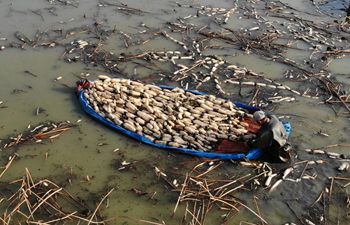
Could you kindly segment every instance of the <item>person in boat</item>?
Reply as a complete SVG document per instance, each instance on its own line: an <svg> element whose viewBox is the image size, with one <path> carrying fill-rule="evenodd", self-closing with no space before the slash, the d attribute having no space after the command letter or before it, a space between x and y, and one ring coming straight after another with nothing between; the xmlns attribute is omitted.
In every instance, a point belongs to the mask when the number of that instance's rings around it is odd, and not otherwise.
<svg viewBox="0 0 350 225"><path fill-rule="evenodd" d="M257 134L255 138L250 141L250 146L255 148L259 148L263 150L265 156L275 161L280 161L287 162L290 158L290 154L289 152L291 148L287 141L288 136L284 127L282 123L275 115L267 114L262 111L256 111L253 115L253 120L258 123L261 127Z"/></svg>
<svg viewBox="0 0 350 225"><path fill-rule="evenodd" d="M91 83L86 79L82 79L76 82L76 93L78 94L81 90L85 89L89 89L87 88L91 87Z"/></svg>

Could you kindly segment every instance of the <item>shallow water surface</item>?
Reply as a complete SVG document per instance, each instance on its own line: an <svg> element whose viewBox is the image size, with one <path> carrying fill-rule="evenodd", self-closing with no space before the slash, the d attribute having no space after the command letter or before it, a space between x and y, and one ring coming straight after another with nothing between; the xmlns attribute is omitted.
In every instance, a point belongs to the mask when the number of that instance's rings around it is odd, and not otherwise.
<svg viewBox="0 0 350 225"><path fill-rule="evenodd" d="M137 13L126 13L112 5L122 2L85 0L78 2L77 6L66 5L59 1L16 1L4 0L0 3L0 38L7 38L0 41L7 48L0 52L0 102L0 138L4 139L46 121L69 121L78 125L50 142L41 144L17 146L13 149L19 156L0 180L4 183L23 176L26 167L36 179L49 177L65 186L68 191L88 201L91 206L95 207L101 199L111 188L115 188L114 192L109 196L108 207L102 212L105 217L116 217L115 221L109 224L136 224L141 219L163 222L167 224L180 224L183 214L179 213L171 216L178 197L166 183L155 175L154 167L180 174L184 174L201 160L195 158L149 147L113 131L94 121L83 113L75 95L75 82L84 74L90 74L87 78L93 80L100 74L109 74L103 68L81 63L67 63L63 59L64 46L77 39L97 40L79 33L60 42L61 46L53 48L23 45L23 49L12 48L7 44L16 40L14 34L17 30L31 38L38 31L61 29L67 30L95 23L117 30L117 34L100 43L103 48L116 54L138 54L147 51L183 50L178 45L158 35L153 36L147 43L126 48L120 31L136 38L149 26L147 33L155 33L165 30L180 41L183 34L171 33L167 27L167 22L179 22L184 17L197 14L196 7L180 7L173 1L127 1L128 7L142 10ZM317 99L307 98L283 92L286 96L293 96L296 101L276 103L266 109L290 121L293 127L291 142L298 152L300 160L313 158L302 150L308 148L315 148L335 144L348 144L350 138L349 117L343 116L344 110L337 106L331 107L323 102L323 98ZM241 194L240 198L253 208L253 195L259 196L259 203L263 217L271 224L299 221L287 206L284 201L309 195L305 204L295 203L295 212L299 215L303 213L303 207L316 198L322 189L327 176L334 176L337 163L318 170L320 179L313 182L307 181L301 184L285 183L276 193L268 194L265 189L253 190ZM304 90L311 84L304 82L285 78L286 65L260 56L253 52L248 54L239 47L220 41L215 40L210 43L213 47L203 51L203 55L216 55L225 58L226 62L245 67L266 77L283 83L298 90ZM121 74L110 74L117 77L126 77L156 84L181 85L177 82L157 76L158 71L173 71L174 65L160 62L154 70L138 64L119 63ZM344 58L332 60L326 68L336 80L342 83L345 90L349 93L350 77L349 79L350 59L347 54ZM261 1L247 1L228 21L224 26L233 30L248 29L256 26L256 22L241 14L254 2ZM223 97L248 103L254 87L243 87L243 96L238 95L239 87L228 84L222 84L229 95ZM283 53L300 64L309 59L310 53L304 43L296 43L296 47L303 50L290 49ZM236 1L209 1L181 1L182 4L228 8L233 8ZM224 31L223 27L219 27L210 17L201 16L187 21L201 27L207 26L215 31ZM242 221L258 223L259 219L243 208L228 224L238 224ZM312 5L304 1L281 1L304 12L312 9ZM246 174L245 168L227 161L226 174ZM223 212L218 210L207 216L206 224L221 224ZM330 151L349 155L349 147L334 147ZM204 86L199 90L214 94L219 94L211 85ZM1 165L5 164L10 150L2 149ZM135 188L147 192L147 195L139 196L131 190ZM132 164L131 168L123 169L122 161ZM348 224L348 219L341 217L339 224ZM42 113L36 114L38 106L42 109ZM185 205L180 205L179 211L183 212ZM338 215L336 205L332 215ZM229 48L220 49L216 47L224 46ZM337 13L344 15L338 9Z"/></svg>

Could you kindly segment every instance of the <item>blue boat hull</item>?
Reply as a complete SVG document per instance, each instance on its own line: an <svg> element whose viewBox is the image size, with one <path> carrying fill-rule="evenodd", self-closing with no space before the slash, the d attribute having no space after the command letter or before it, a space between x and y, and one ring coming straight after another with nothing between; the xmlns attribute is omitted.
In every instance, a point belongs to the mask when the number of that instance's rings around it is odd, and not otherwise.
<svg viewBox="0 0 350 225"><path fill-rule="evenodd" d="M243 160L241 159L249 160L253 160L257 159L262 156L263 152L261 149L257 148L251 149L246 153L222 153L204 152L196 150L182 148L178 148L165 145L156 144L147 138L124 128L113 123L109 121L100 115L89 105L87 100L84 95L84 91L82 89L79 93L79 101L81 104L84 111L90 116L105 125L111 128L137 140L144 143L155 147L169 150L194 156L208 158L212 159L233 160ZM235 102L235 105L240 108L245 109L249 111L254 111L258 110L258 108L247 105L241 103ZM289 136L291 132L291 126L289 122L283 122L284 125ZM192 93L200 95L207 95L201 92L190 90L186 90ZM164 86L162 84L161 88L166 89L172 89L176 87Z"/></svg>

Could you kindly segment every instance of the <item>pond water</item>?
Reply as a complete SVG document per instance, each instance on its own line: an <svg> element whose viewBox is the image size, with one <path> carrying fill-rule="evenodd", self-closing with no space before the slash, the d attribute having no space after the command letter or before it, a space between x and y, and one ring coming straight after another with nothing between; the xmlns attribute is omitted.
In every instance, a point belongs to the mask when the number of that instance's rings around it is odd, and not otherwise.
<svg viewBox="0 0 350 225"><path fill-rule="evenodd" d="M33 37L36 32L59 29L65 30L98 23L111 29L115 28L119 33L102 42L104 49L118 55L122 53L133 54L149 51L181 50L181 46L159 36L150 39L147 43L126 48L119 30L133 37L141 36L140 32L146 29L156 32L165 30L169 33L167 22L178 22L180 18L196 14L198 9L190 7L179 7L175 1L168 0L160 1L155 0L143 1L130 0L126 2L128 7L143 10L129 13L119 9L112 4L123 5L117 1L97 1L91 0L71 1L68 5L61 1L43 1L0 0L0 44L7 47L0 52L0 102L0 139L5 139L10 135L18 133L45 121L67 121L77 123L77 127L63 134L51 143L19 146L16 151L19 157L1 179L3 183L23 176L26 167L36 179L47 177L66 185L66 189L73 194L89 200L89 204L96 205L104 194L114 186L114 191L109 197L109 207L102 212L104 216L117 218L112 224L138 224L141 219L157 221L163 221L167 224L181 224L182 214L171 215L178 197L154 173L154 166L165 170L184 174L200 161L199 159L173 153L143 145L125 136L108 129L84 114L75 95L75 83L83 73L92 74L87 78L93 80L100 74L109 74L104 69L80 63L67 63L61 58L65 47L46 48L38 46L34 47L26 45L21 49L8 47L8 43L15 40L14 33L18 31L29 37ZM326 105L323 98L313 99L285 93L288 96L293 96L297 101L276 103L266 109L292 122L293 130L291 141L302 160L313 157L302 151L307 148L315 148L336 144L348 144L350 139L349 116L341 116L347 111L337 106ZM264 190L243 194L239 197L252 206L253 195L260 196L261 213L270 224L281 224L298 220L281 199L301 198L307 194L309 199L315 199L324 186L324 178L304 185L295 192L296 184L281 185L278 192L267 196ZM220 56L230 63L245 67L268 78L280 81L298 90L304 90L311 84L284 78L284 74L288 67L284 64L269 60L254 53L248 54L236 46L214 39L210 44L224 48L208 48L203 54ZM224 27L236 30L257 26L256 21L243 13L254 6L263 17L282 23L287 19L271 18L263 13L264 1L239 2L239 8L223 27L218 27L212 18L204 15L186 21L200 27L206 26L214 31L225 32ZM135 64L120 63L121 74L110 75L118 77L128 77L158 84L181 85L179 83L155 76L156 72ZM349 73L350 57L346 54L343 58L331 60L326 68L338 82L343 83L343 89L349 93L350 77ZM299 13L306 19L310 18L332 22L333 17L318 13L310 3L303 1L294 1L290 6L304 12L313 12L313 15ZM283 54L298 62L308 60L312 50L301 41L293 46L303 50L289 49ZM180 1L185 5L217 7L231 9L237 1L209 1ZM228 224L238 224L242 221L256 223L260 221L247 210L241 210ZM232 85L224 85L225 90L231 94L223 97L248 103L251 98L238 96L239 87ZM221 211L208 215L207 224L221 224ZM333 176L337 173L332 165L318 170L321 177ZM243 175L247 170L238 165L227 162L230 166L226 171ZM62 45L80 39L94 40L83 33L61 41ZM134 194L133 187L149 193L156 193L152 199ZM349 220L340 216L339 210L335 209L331 217L339 219L339 224L348 224ZM330 151L349 155L349 147L334 147ZM133 164L130 170L120 170L122 160ZM1 166L6 163L8 150L2 149ZM217 95L217 90L210 88L202 91ZM336 15L344 16L344 12L340 10L331 10ZM253 89L249 87L243 87L243 93L251 93ZM297 214L303 211L302 204L295 209ZM183 34L171 33L179 41ZM160 64L158 68L174 69L170 66ZM44 111L36 115L36 111L39 106ZM340 7L344 2L337 3L335 7ZM285 5L291 1L280 1ZM24 72L29 70L34 76ZM289 43L282 39L281 43ZM133 74L136 67L137 75ZM350 35L348 31L347 42Z"/></svg>

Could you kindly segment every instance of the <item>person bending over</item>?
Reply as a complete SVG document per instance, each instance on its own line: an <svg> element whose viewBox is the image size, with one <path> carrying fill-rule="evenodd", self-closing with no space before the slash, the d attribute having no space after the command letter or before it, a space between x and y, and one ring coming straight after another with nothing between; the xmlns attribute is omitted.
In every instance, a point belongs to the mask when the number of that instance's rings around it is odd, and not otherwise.
<svg viewBox="0 0 350 225"><path fill-rule="evenodd" d="M261 127L255 138L250 142L250 146L253 147L262 149L264 151L264 155L274 161L280 161L287 162L290 158L290 153L289 155L290 146L287 142L288 136L284 127L281 121L274 115L266 114L262 111L256 111L253 115L253 120L260 124Z"/></svg>

